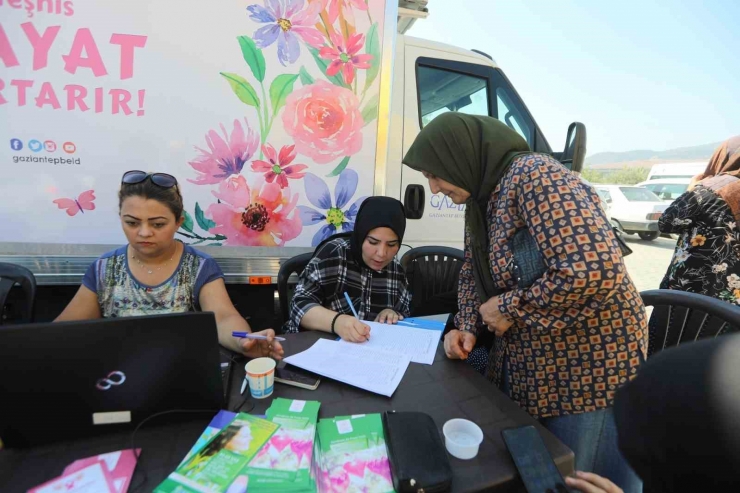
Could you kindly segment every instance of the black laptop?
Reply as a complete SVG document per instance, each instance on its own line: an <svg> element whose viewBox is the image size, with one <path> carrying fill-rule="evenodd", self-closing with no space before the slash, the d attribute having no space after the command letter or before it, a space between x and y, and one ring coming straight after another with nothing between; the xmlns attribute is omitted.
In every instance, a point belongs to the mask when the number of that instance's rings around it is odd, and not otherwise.
<svg viewBox="0 0 740 493"><path fill-rule="evenodd" d="M42 323L0 327L0 438L7 448L30 446L106 432L130 429L152 414L169 410L220 410L224 404L219 348L215 318L212 313L179 314L55 323Z"/></svg>

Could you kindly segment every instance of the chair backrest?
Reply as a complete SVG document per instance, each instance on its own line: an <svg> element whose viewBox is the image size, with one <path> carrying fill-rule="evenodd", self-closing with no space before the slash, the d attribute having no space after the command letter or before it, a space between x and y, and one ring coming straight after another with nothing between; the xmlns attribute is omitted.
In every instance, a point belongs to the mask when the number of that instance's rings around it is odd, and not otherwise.
<svg viewBox="0 0 740 493"><path fill-rule="evenodd" d="M280 312L282 316L281 324L288 320L289 308L288 285L288 280L293 273L300 275L315 253L312 252L298 255L289 259L283 263L280 267L277 280L280 308Z"/></svg>
<svg viewBox="0 0 740 493"><path fill-rule="evenodd" d="M0 325L3 325L3 315L6 301L10 292L14 285L19 284L23 294L23 301L21 305L20 315L20 319L15 321L22 323L29 323L33 321L33 314L36 291L36 282L35 277L31 271L24 267L9 263L0 263Z"/></svg>
<svg viewBox="0 0 740 493"><path fill-rule="evenodd" d="M706 338L712 338L728 333L737 332L740 328L740 307L731 303L700 294L675 290L650 290L640 293L645 305L654 307L650 320L650 325L648 357L663 349Z"/></svg>
<svg viewBox="0 0 740 493"><path fill-rule="evenodd" d="M443 313L453 313L457 311L457 291L459 274L464 262L464 252L458 249L440 246L425 246L411 249L403 255L401 262L406 274L412 296L411 312L413 316L419 316Z"/></svg>

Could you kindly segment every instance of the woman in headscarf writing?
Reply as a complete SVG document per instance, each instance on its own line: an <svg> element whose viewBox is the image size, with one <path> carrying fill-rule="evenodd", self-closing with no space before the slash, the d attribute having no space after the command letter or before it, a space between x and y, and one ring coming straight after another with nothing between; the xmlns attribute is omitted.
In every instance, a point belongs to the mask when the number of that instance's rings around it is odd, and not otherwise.
<svg viewBox="0 0 740 493"><path fill-rule="evenodd" d="M720 145L714 153L704 173L694 178L698 183L674 201L659 219L660 232L680 235L674 254L665 276L660 285L660 289L673 289L703 294L740 305L740 230L738 226L740 219L740 136L736 136Z"/></svg>
<svg viewBox="0 0 740 493"><path fill-rule="evenodd" d="M615 390L635 376L648 348L644 305L625 268L618 243L594 192L551 156L530 152L527 143L514 131L494 118L446 112L430 122L420 133L402 162L425 175L433 193L443 193L456 203L466 205L465 259L459 279L457 329L449 332L443 342L448 358L467 358L481 330L496 332L487 375L494 383L574 451L577 469L609 478L627 492L640 491L640 482L618 453L612 408Z"/></svg>
<svg viewBox="0 0 740 493"><path fill-rule="evenodd" d="M406 220L403 204L395 199L387 197L370 197L363 202L358 212L353 231L349 234L336 235L318 246L313 257L300 276L298 284L290 305L290 318L286 326L286 332L298 332L300 327L334 333L347 341L362 342L370 338L370 327L363 320L394 324L410 314L410 296L404 271L396 257L406 228ZM345 292L349 297L360 319L354 317L353 310L346 298Z"/></svg>

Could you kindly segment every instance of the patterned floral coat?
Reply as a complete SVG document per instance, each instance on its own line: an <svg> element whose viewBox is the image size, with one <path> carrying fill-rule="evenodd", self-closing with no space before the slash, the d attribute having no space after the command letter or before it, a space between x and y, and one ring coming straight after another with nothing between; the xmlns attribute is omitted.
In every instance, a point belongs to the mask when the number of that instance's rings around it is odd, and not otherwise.
<svg viewBox="0 0 740 493"><path fill-rule="evenodd" d="M698 293L724 300L736 304L740 304L740 230L729 206L720 196L700 183L691 191L686 192L672 203L659 220L660 232L680 235L675 251L667 272L660 286L661 289L673 289Z"/></svg>
<svg viewBox="0 0 740 493"><path fill-rule="evenodd" d="M493 279L502 290L501 307L515 322L503 337L497 337L489 363L488 376L500 387L504 359L508 368L510 397L534 417L541 418L593 411L611 406L616 389L636 375L638 367L646 356L648 336L644 305L626 270L619 247L594 191L552 158L541 154L528 154L515 160L491 196L487 211L489 230L489 258ZM525 227L529 229L548 268L544 276L525 289L519 287L512 260L511 240L517 230ZM456 322L458 329L474 332L484 330L478 310L480 306L472 270L469 236L466 232L466 262L461 271L458 298L460 310Z"/></svg>

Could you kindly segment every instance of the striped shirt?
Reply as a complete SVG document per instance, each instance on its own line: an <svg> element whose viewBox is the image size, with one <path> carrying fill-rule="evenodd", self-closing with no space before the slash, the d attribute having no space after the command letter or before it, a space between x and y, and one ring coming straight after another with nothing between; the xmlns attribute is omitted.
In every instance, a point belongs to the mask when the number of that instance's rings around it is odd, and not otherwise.
<svg viewBox="0 0 740 493"><path fill-rule="evenodd" d="M344 296L345 292L349 295L361 320L374 320L381 311L389 308L394 310L405 317L409 316L411 296L409 292L404 271L396 258L379 272L359 265L352 256L349 239L339 238L328 242L319 249L303 271L290 304L290 315L285 327L285 332L298 332L300 323L304 315L315 306L322 306L339 313L352 315L352 310Z"/></svg>

